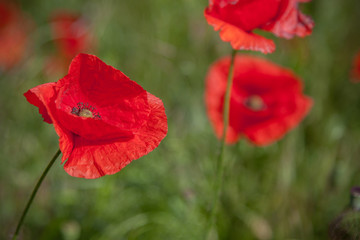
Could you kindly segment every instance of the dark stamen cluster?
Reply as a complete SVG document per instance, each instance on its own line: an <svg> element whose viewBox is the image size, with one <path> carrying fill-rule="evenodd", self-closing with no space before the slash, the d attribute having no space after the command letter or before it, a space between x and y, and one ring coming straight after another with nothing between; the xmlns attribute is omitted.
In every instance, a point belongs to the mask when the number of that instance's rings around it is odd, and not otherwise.
<svg viewBox="0 0 360 240"><path fill-rule="evenodd" d="M78 104L77 102L77 107L73 107L71 113L76 115L80 117L81 111L87 110L91 112L93 116L94 119L100 119L101 117L98 112L94 112L96 111L96 108L92 106L87 103L79 102Z"/></svg>

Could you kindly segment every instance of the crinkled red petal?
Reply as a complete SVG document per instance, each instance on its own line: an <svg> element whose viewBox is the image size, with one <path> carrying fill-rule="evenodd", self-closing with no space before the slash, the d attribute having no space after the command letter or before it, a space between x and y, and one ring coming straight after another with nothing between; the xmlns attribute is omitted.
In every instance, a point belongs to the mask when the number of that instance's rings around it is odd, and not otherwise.
<svg viewBox="0 0 360 240"><path fill-rule="evenodd" d="M147 100L147 93L143 88L127 77L120 71L112 67L107 65L94 55L79 54L72 62L67 76L60 80L63 86L57 98L58 117L62 125L74 133L88 139L103 139L128 138L132 136L131 132L139 128L146 123L150 111ZM93 114L98 114L101 118L83 118L72 113L79 103L83 103L94 109Z"/></svg>
<svg viewBox="0 0 360 240"><path fill-rule="evenodd" d="M57 112L55 104L56 97L58 93L58 87L59 89L58 83L46 83L48 84L43 84L33 88L27 91L24 95L28 101L30 103L34 105L39 108L39 112L43 117L45 122L54 124L55 131L56 131L59 137L60 149L63 154L62 161L66 160L69 157L73 147L72 133L65 129L58 123L57 118L56 112Z"/></svg>
<svg viewBox="0 0 360 240"><path fill-rule="evenodd" d="M49 114L50 110L49 105L51 101L55 101L56 97L56 83L46 83L33 88L27 91L24 95L29 103L39 108L39 112L42 116L44 121L50 124L52 123L52 120Z"/></svg>
<svg viewBox="0 0 360 240"><path fill-rule="evenodd" d="M204 13L206 19L208 23L214 27L215 31L219 30L220 38L226 42L230 42L231 46L235 49L242 50L250 50L259 51L265 54L273 52L275 49L275 45L273 41L265 38L259 35L257 35L251 32L246 32L239 28L235 26L221 20L210 15L206 9Z"/></svg>
<svg viewBox="0 0 360 240"><path fill-rule="evenodd" d="M270 31L276 35L276 36L285 38L289 39L295 36L304 37L311 34L314 26L313 20L309 17L303 14L298 8L298 2L307 2L309 1L289 0L284 1L283 8L277 19L275 19L272 23L268 25L263 27L264 30Z"/></svg>
<svg viewBox="0 0 360 240"><path fill-rule="evenodd" d="M74 138L75 138L74 134L69 131L63 127L57 122L54 122L54 126L55 130L59 137L59 146L61 151L63 155L62 156L61 163L62 163L67 159L69 158L71 154L74 147Z"/></svg>
<svg viewBox="0 0 360 240"><path fill-rule="evenodd" d="M84 97L91 103L96 103L96 106L102 109L101 116L102 120L120 128L129 129L136 129L145 123L149 112L147 100L147 92L139 85L135 82L129 79L125 74L111 66L106 64L94 55L84 54L79 54L72 62L69 69L69 74L73 79L70 81L75 81L79 84L75 84L73 89L69 89L69 92L74 92L78 98L74 101L81 100L80 97Z"/></svg>
<svg viewBox="0 0 360 240"><path fill-rule="evenodd" d="M105 175L110 175L119 171L133 160L137 159L145 155L157 147L165 136L167 132L167 120L164 107L161 100L148 93L148 100L151 112L150 112L148 120L145 125L136 132L134 132L134 136L132 139L125 141L118 141L108 142L89 140L78 137L75 138L75 145L70 157L64 166L65 171L71 175L76 177L89 178L98 178Z"/></svg>
<svg viewBox="0 0 360 240"><path fill-rule="evenodd" d="M92 118L86 118L80 117L70 112L66 112L61 109L57 111L57 116L59 121L66 129L79 136L90 140L94 140L98 139L107 140L123 138L131 138L133 134L128 130L124 130L111 125L100 119Z"/></svg>

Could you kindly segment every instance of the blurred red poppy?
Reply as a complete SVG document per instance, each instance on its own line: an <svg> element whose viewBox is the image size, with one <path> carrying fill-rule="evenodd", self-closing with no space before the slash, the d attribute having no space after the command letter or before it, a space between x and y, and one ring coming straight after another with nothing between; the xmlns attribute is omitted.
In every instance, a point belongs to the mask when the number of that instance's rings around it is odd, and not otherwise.
<svg viewBox="0 0 360 240"><path fill-rule="evenodd" d="M94 55L80 54L71 63L68 74L57 82L40 85L31 89L24 94L28 101L39 108L45 122L54 124L55 129L60 138L60 148L63 154L62 162L68 159L64 166L65 171L74 177L95 178L116 173L132 161L150 152L158 146L167 133L167 119L162 101L146 91L135 82L131 80L119 70L107 65Z"/></svg>
<svg viewBox="0 0 360 240"><path fill-rule="evenodd" d="M78 14L70 12L63 11L59 11L52 14L51 23L52 29L52 33L56 46L59 51L59 54L69 59L71 59L75 56L80 53L86 52L94 48L94 37L91 32L89 23L83 18Z"/></svg>
<svg viewBox="0 0 360 240"><path fill-rule="evenodd" d="M230 106L229 125L226 138L226 143L235 143L243 134L253 143L260 146L269 144L281 138L288 131L298 125L311 108L312 104L312 100L302 94L302 85L300 81L291 71L276 65L266 60L252 56L236 56L234 66L234 77L231 92ZM230 61L228 56L217 61L211 66L206 78L206 88L205 97L208 115L218 138L222 138L223 128L223 105L226 88L227 78Z"/></svg>
<svg viewBox="0 0 360 240"><path fill-rule="evenodd" d="M46 74L51 76L58 73L62 75L66 72L70 62L77 54L82 53L87 53L93 51L95 48L95 39L90 28L90 24L80 15L76 13L65 11L58 11L53 13L51 18L52 36L54 40L55 46L57 50L57 54L53 55L46 60L45 69Z"/></svg>
<svg viewBox="0 0 360 240"><path fill-rule="evenodd" d="M0 69L8 69L12 67L22 60L25 54L28 43L28 35L30 31L30 27L31 25L30 21L21 11L15 4L5 1L0 1Z"/></svg>
<svg viewBox="0 0 360 240"><path fill-rule="evenodd" d="M223 41L230 42L234 49L245 50L251 50L260 51L264 53L272 53L275 49L275 45L273 41L265 38L257 34L253 33L254 30L259 29L271 32L277 36L289 39L296 35L302 37L311 34L314 24L311 18L301 13L298 8L298 2L308 2L311 0L210 0L209 6L205 10L204 14L208 23L213 26L216 31L220 29L220 36Z"/></svg>
<svg viewBox="0 0 360 240"><path fill-rule="evenodd" d="M352 81L355 82L360 82L360 52L358 52L354 59L353 63L352 74Z"/></svg>

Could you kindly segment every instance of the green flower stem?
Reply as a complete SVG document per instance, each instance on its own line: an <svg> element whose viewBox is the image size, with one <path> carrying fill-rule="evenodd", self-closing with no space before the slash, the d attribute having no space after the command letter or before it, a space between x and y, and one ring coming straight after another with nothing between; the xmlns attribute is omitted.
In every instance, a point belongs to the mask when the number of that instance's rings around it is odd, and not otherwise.
<svg viewBox="0 0 360 240"><path fill-rule="evenodd" d="M16 240L23 222L28 211L39 188L45 177L57 158L60 154L61 153L60 148L53 157L46 168L42 174L33 190L33 191L30 197L19 221L15 232L13 237L12 240Z"/></svg>
<svg viewBox="0 0 360 240"><path fill-rule="evenodd" d="M217 172L214 189L215 195L214 194L213 205L210 217L207 237L206 239L210 238L213 227L215 224L216 215L218 210L219 201L222 189L224 172L226 164L226 162L224 158L225 146L226 134L228 127L229 122L230 102L231 91L233 79L234 71L234 63L237 50L233 49L232 51L231 60L229 68L228 75L226 91L224 99L223 122L224 124L223 129L223 133L221 142L220 151L217 163Z"/></svg>

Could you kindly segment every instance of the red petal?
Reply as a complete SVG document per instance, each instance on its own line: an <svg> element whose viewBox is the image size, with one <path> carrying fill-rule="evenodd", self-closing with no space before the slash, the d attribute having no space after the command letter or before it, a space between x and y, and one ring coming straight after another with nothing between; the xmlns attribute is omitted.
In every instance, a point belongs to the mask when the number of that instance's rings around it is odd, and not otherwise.
<svg viewBox="0 0 360 240"><path fill-rule="evenodd" d="M280 4L281 4L279 0L245 0L241 1L217 1L210 5L206 10L208 14L217 19L219 19L232 25L246 32L250 32L259 27L265 24L276 17Z"/></svg>
<svg viewBox="0 0 360 240"><path fill-rule="evenodd" d="M298 8L298 2L309 2L302 0L303 1L297 0L285 0L283 6L283 8L277 19L273 21L270 25L263 27L264 30L270 31L276 35L276 36L285 38L289 39L294 37L295 35L300 37L304 37L311 34L314 26L313 20L309 17L300 12Z"/></svg>
<svg viewBox="0 0 360 240"><path fill-rule="evenodd" d="M265 38L259 35L254 34L250 32L246 32L239 28L235 26L225 22L217 18L215 18L209 14L207 8L204 13L206 19L208 23L214 27L215 31L220 30L220 38L226 42L230 42L234 49L243 50L250 50L259 51L265 54L273 52L275 49L275 45L273 41Z"/></svg>
<svg viewBox="0 0 360 240"><path fill-rule="evenodd" d="M272 143L280 139L290 130L297 126L307 114L311 108L313 104L312 99L304 96L298 96L295 100L295 104L293 113L289 115L280 117L264 123L253 128L250 128L245 131L245 135L256 145L260 146L264 146Z"/></svg>
<svg viewBox="0 0 360 240"><path fill-rule="evenodd" d="M56 83L46 83L33 88L27 91L24 95L29 103L30 103L39 108L39 112L42 116L45 122L49 123L50 125L52 122L51 118L49 115L50 110L49 108L49 104L54 101L55 101L56 95L57 93L55 89L56 87Z"/></svg>
<svg viewBox="0 0 360 240"><path fill-rule="evenodd" d="M164 107L160 99L148 93L148 100L151 111L149 118L146 124L134 134L134 138L130 140L122 142L113 142L91 141L79 137L75 138L75 146L71 155L64 166L65 171L71 175L76 177L91 178L97 178L106 175L114 174L119 171L133 160L137 159L145 155L157 147L165 136L167 132L167 120Z"/></svg>
<svg viewBox="0 0 360 240"><path fill-rule="evenodd" d="M66 160L69 156L72 150L73 146L72 134L68 131L63 128L58 122L56 113L55 100L58 93L58 83L46 83L48 84L43 84L33 88L27 91L24 95L28 101L30 103L34 105L39 108L39 112L43 117L45 122L54 124L55 131L56 131L59 137L60 149L63 154L62 161Z"/></svg>
<svg viewBox="0 0 360 240"><path fill-rule="evenodd" d="M102 105L108 105L119 99L122 100L123 96L131 98L147 92L142 87L135 82L131 80L121 71L105 63L100 59L94 55L86 54L78 54L72 61L69 70L69 75L73 76L79 83L82 91L94 101L98 102Z"/></svg>
<svg viewBox="0 0 360 240"><path fill-rule="evenodd" d="M59 121L63 127L75 134L83 138L91 140L102 139L102 140L121 139L125 139L132 138L133 133L129 130L118 128L114 126L107 123L101 119L87 118L80 117L70 112L66 112L62 110L58 110L56 114Z"/></svg>
<svg viewBox="0 0 360 240"><path fill-rule="evenodd" d="M146 123L150 110L147 101L147 94L145 90L135 82L131 80L119 70L107 65L94 55L80 54L72 61L68 75L59 81L64 86L61 90L57 99L58 116L62 125L73 132L88 139L100 139L128 138L132 136L131 131L136 130ZM73 109L79 103L85 103L97 109L95 110L101 117L101 119L81 118L71 113Z"/></svg>
<svg viewBox="0 0 360 240"><path fill-rule="evenodd" d="M59 146L61 151L63 155L62 156L61 163L62 163L67 159L68 159L73 149L74 145L74 135L69 131L60 126L57 122L54 122L54 126L55 130L59 137Z"/></svg>

